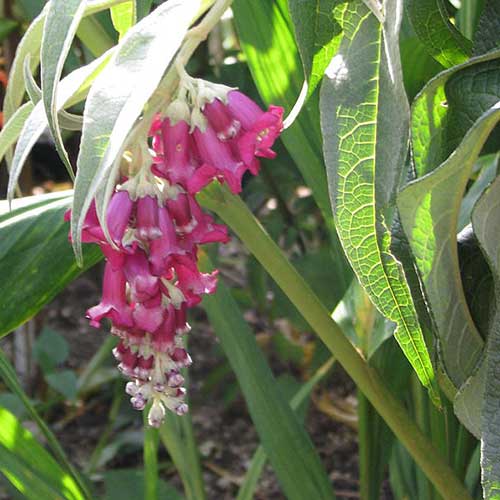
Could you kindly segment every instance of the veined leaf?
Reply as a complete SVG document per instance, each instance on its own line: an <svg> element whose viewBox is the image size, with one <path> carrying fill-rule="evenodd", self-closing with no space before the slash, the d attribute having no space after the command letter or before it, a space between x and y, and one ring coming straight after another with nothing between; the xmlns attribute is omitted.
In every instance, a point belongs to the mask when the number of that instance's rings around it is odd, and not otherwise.
<svg viewBox="0 0 500 500"><path fill-rule="evenodd" d="M220 281L216 295L204 297L203 306L206 311L237 378L248 405L248 409L272 465L287 497L292 500L315 499L333 499L334 495L330 483L306 432L299 422L277 387L275 380L249 328L230 293ZM212 268L207 256L203 253L200 258L201 267L206 271Z"/></svg>
<svg viewBox="0 0 500 500"><path fill-rule="evenodd" d="M321 117L330 194L337 231L353 270L373 302L382 314L397 325L395 335L401 347L424 385L429 389L434 401L439 400L434 388L434 374L415 308L402 266L391 252L391 235L389 229L393 216L393 198L403 172L408 145L407 131L409 120L408 104L403 85L398 48L398 36L402 3L394 0L387 2L385 24L381 24L362 1L358 0L348 4L338 20L344 31L344 36L337 53L326 72L321 91Z"/></svg>
<svg viewBox="0 0 500 500"><path fill-rule="evenodd" d="M14 192L19 176L31 150L40 136L47 126L47 120L43 103L40 101L33 109L29 117L25 122L18 140L13 159L9 180L7 197L10 201L13 198ZM82 98L87 91L91 81L96 78L106 64L109 58L109 54L105 54L100 58L95 60L89 64L78 69L68 75L60 84L57 106L58 111L62 110L74 97L78 93Z"/></svg>
<svg viewBox="0 0 500 500"><path fill-rule="evenodd" d="M294 24L297 42L303 64L308 85L307 98L312 94L321 80L327 67L339 46L342 35L342 30L334 16L334 9L343 4L346 0L317 0L313 1L289 0L290 13Z"/></svg>
<svg viewBox="0 0 500 500"><path fill-rule="evenodd" d="M73 169L62 139L58 115L57 90L67 56L86 6L86 0L51 0L47 10L43 33L40 57L41 69L41 79L42 97L49 128L53 136L56 148L71 179L74 179Z"/></svg>
<svg viewBox="0 0 500 500"><path fill-rule="evenodd" d="M431 171L443 162L454 151L469 129L485 110L494 105L500 97L497 81L500 75L500 49L472 59L466 63L442 72L432 79L417 96L412 106L412 139L416 176L420 177Z"/></svg>
<svg viewBox="0 0 500 500"><path fill-rule="evenodd" d="M18 490L29 499L36 500L41 499L52 500L56 498L62 498L70 500L77 500L85 498L74 480L62 469L48 452L36 441L31 433L20 424L16 417L4 408L0 408L0 469Z"/></svg>
<svg viewBox="0 0 500 500"><path fill-rule="evenodd" d="M111 7L110 11L113 24L116 30L119 34L120 40L132 26L136 23L137 19L137 11L136 0L130 0L130 1Z"/></svg>
<svg viewBox="0 0 500 500"><path fill-rule="evenodd" d="M14 211L8 212L7 202L0 202L0 236L0 255L3 297L0 307L0 337L5 335L29 319L56 296L66 285L82 272L75 262L67 237L69 226L63 219L65 211L69 208L72 197L66 193L54 195L22 198L21 208L17 208L17 199L13 204ZM88 268L102 258L99 249L89 246L85 251L85 267Z"/></svg>
<svg viewBox="0 0 500 500"><path fill-rule="evenodd" d="M483 11L480 17L474 37L473 55L479 55L500 47L500 2L497 0L487 0Z"/></svg>
<svg viewBox="0 0 500 500"><path fill-rule="evenodd" d="M494 276L496 301L496 312L490 323L490 327L485 359L483 363L485 375L484 396L481 410L481 459L482 481L485 500L491 500L500 498L500 457L498 451L500 444L500 423L498 419L498 396L500 387L500 258L498 242L496 236L500 230L500 176L484 194L475 206L472 217L474 230L492 270Z"/></svg>
<svg viewBox="0 0 500 500"><path fill-rule="evenodd" d="M413 25L415 32L426 47L431 56L441 63L446 69L466 61L472 53L472 43L460 33L460 31L451 23L443 0L408 0L407 4L408 14Z"/></svg>
<svg viewBox="0 0 500 500"><path fill-rule="evenodd" d="M472 374L478 363L483 347L483 341L471 317L463 291L459 268L456 238L458 217L463 194L473 166L489 134L500 118L500 109L496 105L483 115L465 137L455 152L433 172L409 184L398 196L398 204L402 224L409 241L432 314L441 346L441 356L448 375L457 388L461 387Z"/></svg>
<svg viewBox="0 0 500 500"><path fill-rule="evenodd" d="M171 60L177 51L200 4L199 0L172 0L160 6L149 16L130 29L119 45L107 66L95 81L89 93L84 114L84 122L75 188L71 227L72 237L77 260L81 262L81 231L85 216L92 200L122 149L129 133L142 111L144 106L155 90Z"/></svg>

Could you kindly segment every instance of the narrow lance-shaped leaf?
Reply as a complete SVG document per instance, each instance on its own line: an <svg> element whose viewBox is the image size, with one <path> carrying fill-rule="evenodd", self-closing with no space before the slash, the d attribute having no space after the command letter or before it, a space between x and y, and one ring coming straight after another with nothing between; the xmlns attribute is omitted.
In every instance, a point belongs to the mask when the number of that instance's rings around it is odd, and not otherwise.
<svg viewBox="0 0 500 500"><path fill-rule="evenodd" d="M398 196L398 205L402 224L413 252L415 260L433 316L441 346L441 357L448 375L457 388L460 388L473 373L481 356L483 341L474 323L467 305L460 276L456 236L458 219L461 201L473 166L489 134L500 118L499 107L494 107L481 117L463 140L458 148L447 160L431 173L409 184Z"/></svg>
<svg viewBox="0 0 500 500"><path fill-rule="evenodd" d="M334 9L343 4L345 0L317 0L313 1L289 0L290 13L294 24L297 42L304 67L308 87L307 96L312 94L321 80L328 65L339 45L342 35L341 27L334 17Z"/></svg>
<svg viewBox="0 0 500 500"><path fill-rule="evenodd" d="M51 0L48 5L43 34L40 57L41 61L41 77L42 97L50 130L54 139L56 148L71 178L74 178L73 170L62 139L58 116L57 101L57 90L67 56L86 6L87 0Z"/></svg>
<svg viewBox="0 0 500 500"><path fill-rule="evenodd" d="M120 40L126 33L135 23L137 19L137 8L135 0L131 0L114 6L110 9L113 25L119 34Z"/></svg>
<svg viewBox="0 0 500 500"><path fill-rule="evenodd" d="M496 312L490 324L486 354L484 362L486 375L485 387L481 418L482 441L481 452L482 481L485 500L491 500L500 498L500 456L498 451L500 446L500 423L498 419L498 396L500 389L500 259L497 236L500 229L500 176L484 194L476 205L472 217L474 230L494 274L496 302Z"/></svg>
<svg viewBox="0 0 500 500"><path fill-rule="evenodd" d="M25 122L17 143L10 173L7 196L10 201L13 198L14 192L19 176L31 150L40 136L47 126L47 120L43 103L40 101L34 108L29 117ZM58 97L57 110L62 110L74 97L77 93L82 98L85 94L91 81L98 75L109 59L109 54L104 54L101 58L94 60L89 64L74 71L64 78L61 83Z"/></svg>
<svg viewBox="0 0 500 500"><path fill-rule="evenodd" d="M0 408L0 470L20 491L25 493L30 500L62 498L69 500L83 500L85 497L71 476L66 473L46 450L38 443L30 432L22 426L15 416L3 408Z"/></svg>
<svg viewBox="0 0 500 500"><path fill-rule="evenodd" d="M287 497L292 500L317 499L335 499L330 483L306 432L278 389L271 371L257 345L255 338L242 316L228 289L219 281L217 294L203 298L203 306L206 311L237 378L248 405L249 411L265 450ZM202 254L199 262L204 271L209 271L212 267L206 255Z"/></svg>
<svg viewBox="0 0 500 500"><path fill-rule="evenodd" d="M83 271L76 265L67 236L69 225L63 220L65 211L69 208L71 197L66 193L22 198L23 205L14 201L13 211L9 213L7 202L0 202L0 274L2 278L3 297L0 306L0 337L5 335L29 319L51 300L70 282ZM100 259L101 255L97 247L90 246L85 252L85 265L87 269Z"/></svg>
<svg viewBox="0 0 500 500"><path fill-rule="evenodd" d="M417 35L426 47L430 55L445 67L448 68L466 61L472 53L472 43L460 33L460 31L451 23L443 0L408 0L407 5L407 12Z"/></svg>
<svg viewBox="0 0 500 500"><path fill-rule="evenodd" d="M321 117L330 194L337 230L347 256L359 280L380 312L396 324L395 337L423 383L427 388L436 403L439 398L434 388L434 373L415 308L402 266L391 252L391 235L389 229L392 222L395 191L403 173L408 144L409 111L402 80L398 48L398 39L402 3L394 0L387 2L385 22L383 26L362 1L358 0L346 5L338 20L344 31L344 36L337 54L332 60L322 84L321 97Z"/></svg>
<svg viewBox="0 0 500 500"><path fill-rule="evenodd" d="M71 225L72 239L77 259L81 262L81 232L85 216L92 200L119 154L135 122L139 117L144 106L155 90L171 60L177 51L200 4L199 0L172 0L160 6L150 15L130 29L119 45L108 65L95 81L89 93L84 114L84 123L78 165Z"/></svg>

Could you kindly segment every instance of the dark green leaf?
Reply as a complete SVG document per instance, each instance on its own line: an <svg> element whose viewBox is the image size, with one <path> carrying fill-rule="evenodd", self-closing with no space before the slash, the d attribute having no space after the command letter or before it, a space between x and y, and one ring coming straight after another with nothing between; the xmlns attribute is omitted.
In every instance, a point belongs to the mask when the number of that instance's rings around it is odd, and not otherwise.
<svg viewBox="0 0 500 500"><path fill-rule="evenodd" d="M473 166L485 141L500 118L500 109L493 107L481 117L467 134L455 152L443 163L430 174L409 184L398 196L398 204L402 224L411 246L436 327L441 346L441 355L447 374L458 389L473 372L477 364L483 348L483 341L474 324L464 296L460 275L456 243L457 225L460 203Z"/></svg>
<svg viewBox="0 0 500 500"><path fill-rule="evenodd" d="M11 19L5 18L0 18L0 42L1 42L18 26L17 22Z"/></svg>
<svg viewBox="0 0 500 500"><path fill-rule="evenodd" d="M48 385L61 394L67 399L74 402L77 396L77 378L75 372L71 370L56 371L45 376Z"/></svg>
<svg viewBox="0 0 500 500"><path fill-rule="evenodd" d="M40 365L46 374L53 372L56 367L61 364L67 359L69 352L69 347L67 342L64 337L52 330L45 328L37 338L33 347L33 353L34 357Z"/></svg>
<svg viewBox="0 0 500 500"><path fill-rule="evenodd" d="M326 69L338 47L342 36L342 30L334 16L334 10L346 2L344 0L288 0L291 16L294 24L297 42L303 64L308 85L307 98L312 94L321 80Z"/></svg>
<svg viewBox="0 0 500 500"><path fill-rule="evenodd" d="M442 72L429 82L412 104L412 121L411 128L416 176L420 177L431 171L447 159L459 144L469 129L485 110L494 105L500 97L498 82L500 74L500 51L496 51L474 58L466 63Z"/></svg>
<svg viewBox="0 0 500 500"><path fill-rule="evenodd" d="M474 40L473 55L480 55L500 47L500 0L486 0L483 12L479 20L478 26L474 36Z"/></svg>
<svg viewBox="0 0 500 500"><path fill-rule="evenodd" d="M408 141L409 110L402 79L398 46L401 6L400 1L387 2L385 24L381 24L362 1L349 2L339 21L344 31L344 37L323 81L321 93L321 112L325 154L330 192L337 231L351 265L359 280L380 312L397 325L395 335L403 351L435 401L439 399L434 387L434 373L410 291L401 264L391 252L391 234L389 230L393 217L391 205L404 170Z"/></svg>
<svg viewBox="0 0 500 500"><path fill-rule="evenodd" d="M62 219L71 202L70 196L53 200L54 196L43 195L21 200L25 207L16 209L17 203L13 202L14 210L10 214L7 210L7 202L0 202L0 256L3 294L0 306L0 336L5 335L29 319L56 296L64 287L83 271L77 266L67 238L68 224ZM98 247L88 246L85 250L85 270L102 258Z"/></svg>
<svg viewBox="0 0 500 500"><path fill-rule="evenodd" d="M270 369L258 347L253 335L224 284L219 282L217 294L204 298L203 305L236 375L248 405L248 408L265 450L287 497L292 500L315 499L333 499L334 495L329 481L309 438L278 389ZM204 254L200 259L201 266L206 272L212 267Z"/></svg>
<svg viewBox="0 0 500 500"><path fill-rule="evenodd" d="M456 27L450 22L444 2L444 0L408 0L407 5L408 13L416 33L431 55L446 68L465 62L471 54L472 50L472 43L460 33Z"/></svg>
<svg viewBox="0 0 500 500"><path fill-rule="evenodd" d="M500 177L490 187L476 204L472 217L474 230L492 270L494 276L496 303L496 312L491 321L484 365L485 380L484 397L481 414L481 458L482 482L485 500L495 500L500 498L500 422L498 418L498 400L500 387L500 258L498 242L496 236L500 230Z"/></svg>

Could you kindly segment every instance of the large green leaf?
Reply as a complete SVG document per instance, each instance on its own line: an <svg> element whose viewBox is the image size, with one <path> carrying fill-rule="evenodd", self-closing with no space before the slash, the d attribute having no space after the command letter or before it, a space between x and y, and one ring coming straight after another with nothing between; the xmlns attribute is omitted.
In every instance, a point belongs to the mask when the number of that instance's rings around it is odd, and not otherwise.
<svg viewBox="0 0 500 500"><path fill-rule="evenodd" d="M58 195L44 195L22 199L23 208L17 208L17 203L13 202L14 211L8 212L7 202L0 202L0 273L2 277L2 301L0 307L0 336L5 335L29 319L39 311L41 307L49 302L71 281L83 271L75 263L67 237L69 226L62 218L71 201L71 197ZM89 246L85 250L85 269L96 263L102 257L97 247Z"/></svg>
<svg viewBox="0 0 500 500"><path fill-rule="evenodd" d="M51 0L48 6L43 33L40 57L42 98L50 130L54 139L56 148L71 178L74 178L73 170L62 139L58 116L57 89L63 70L64 65L79 24L85 10L86 0Z"/></svg>
<svg viewBox="0 0 500 500"><path fill-rule="evenodd" d="M500 422L498 418L498 399L500 390L500 257L498 241L496 236L500 230L500 178L498 178L484 194L476 205L472 215L474 231L480 243L494 275L496 300L496 312L490 323L484 368L485 374L484 399L482 404L481 419L481 437L482 441L481 454L482 481L485 500L500 499Z"/></svg>
<svg viewBox="0 0 500 500"><path fill-rule="evenodd" d="M142 111L144 106L153 93L179 47L200 4L199 0L173 0L159 6L153 13L131 28L121 41L107 66L96 79L89 92L84 114L84 122L81 145L78 160L78 170L76 179L71 228L73 242L77 259L81 261L81 232L85 216L92 200L112 167L116 159L120 156L128 135Z"/></svg>
<svg viewBox="0 0 500 500"><path fill-rule="evenodd" d="M282 106L288 111L292 109L301 91L303 80L303 73L299 54L293 33L286 0L279 0L272 2L265 0L235 0L233 7L235 21L241 44L255 83L265 104L274 104ZM317 95L315 94L303 108L296 120L282 135L283 142L297 165L306 183L312 190L316 201L321 210L326 222L333 230L331 210L329 202L325 170L322 156Z"/></svg>
<svg viewBox="0 0 500 500"><path fill-rule="evenodd" d="M25 497L31 500L52 500L56 498L62 498L70 500L79 500L85 498L75 482L57 463L49 453L36 441L31 433L20 424L16 417L4 408L0 408L0 470Z"/></svg>
<svg viewBox="0 0 500 500"><path fill-rule="evenodd" d="M448 375L458 389L472 374L478 363L483 347L483 341L474 323L467 305L460 276L456 238L458 217L462 197L473 166L488 136L500 118L500 111L497 105L481 116L453 154L431 173L409 184L398 196L398 203L402 224L412 249L441 344L441 356Z"/></svg>
<svg viewBox="0 0 500 500"><path fill-rule="evenodd" d="M429 389L435 401L439 398L434 390L434 373L402 266L391 252L391 235L389 230L393 217L391 206L404 169L408 146L409 111L401 74L398 45L401 5L399 1L387 2L385 24L381 24L362 1L349 2L338 20L344 31L344 37L323 81L321 96L321 116L329 186L337 231L351 265L359 280L380 312L397 325L395 336L423 384Z"/></svg>
<svg viewBox="0 0 500 500"><path fill-rule="evenodd" d="M241 314L229 291L222 282L219 282L217 293L204 299L203 306L237 377L248 406L249 411L265 450L287 497L292 500L334 498L334 494L329 480L307 434L278 388L271 371L257 344L254 336ZM207 256L203 254L200 259L201 266L206 272L212 267Z"/></svg>
<svg viewBox="0 0 500 500"><path fill-rule="evenodd" d="M500 47L500 4L499 0L487 0L479 20L477 29L474 35L474 40L473 55L479 55Z"/></svg>
<svg viewBox="0 0 500 500"><path fill-rule="evenodd" d="M471 54L472 50L472 43L460 33L456 27L451 23L443 0L407 0L407 10L415 31L431 55L446 68L465 62Z"/></svg>
<svg viewBox="0 0 500 500"><path fill-rule="evenodd" d="M345 2L345 0L316 0L312 1L294 0L288 0L291 15L294 25L298 47L301 54L308 86L307 97L312 94L321 80L326 69L338 47L342 36L342 29L335 19L333 12L336 7Z"/></svg>
<svg viewBox="0 0 500 500"><path fill-rule="evenodd" d="M17 143L11 168L7 194L9 201L13 198L16 185L21 172L30 152L45 129L47 125L47 119L43 103L41 101L36 104L28 118L25 122L22 129ZM59 92L57 106L57 110L61 111L73 101L77 94L80 100L87 92L91 82L97 77L107 63L110 54L105 54L99 58L93 61L89 64L76 70L63 79L59 87Z"/></svg>
<svg viewBox="0 0 500 500"><path fill-rule="evenodd" d="M500 97L498 82L500 74L500 49L472 59L466 63L454 67L439 74L429 82L416 98L412 106L412 117L411 132L416 176L420 177L431 171L439 165L454 151L469 129L485 110L495 104Z"/></svg>

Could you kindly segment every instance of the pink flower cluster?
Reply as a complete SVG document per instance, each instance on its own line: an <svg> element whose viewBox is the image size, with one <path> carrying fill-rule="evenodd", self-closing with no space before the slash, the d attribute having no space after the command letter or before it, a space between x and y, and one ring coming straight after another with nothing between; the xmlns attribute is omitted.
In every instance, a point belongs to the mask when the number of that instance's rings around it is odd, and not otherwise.
<svg viewBox="0 0 500 500"><path fill-rule="evenodd" d="M87 214L81 241L99 244L106 258L102 301L86 312L91 325L98 328L105 317L112 323L111 332L120 338L114 353L122 373L130 379L126 388L134 408L141 410L151 401L148 419L151 426L160 426L168 409L180 415L188 411L180 368L190 366L191 359L184 346L183 337L190 328L186 319L187 309L199 303L202 295L215 293L217 271L207 275L199 271L197 264L197 249L200 244L228 241L227 227L214 222L211 216L204 212L193 196L214 179L226 183L234 194L241 191L242 176L247 170L256 175L259 169L258 157L274 158L275 153L270 149L282 128L282 108L272 106L267 112L262 111L253 101L238 91L193 79L187 88L180 87L177 99L169 106L164 117L156 117L150 131L153 152L145 145L144 161L134 175L123 176L110 201L106 213L107 233L99 222L94 203Z"/></svg>

